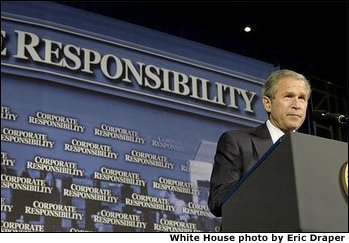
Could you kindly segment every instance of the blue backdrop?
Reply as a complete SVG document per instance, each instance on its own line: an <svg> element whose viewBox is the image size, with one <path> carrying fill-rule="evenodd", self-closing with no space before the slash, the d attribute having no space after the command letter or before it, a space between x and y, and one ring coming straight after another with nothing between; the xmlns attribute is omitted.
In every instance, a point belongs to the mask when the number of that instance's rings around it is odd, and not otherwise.
<svg viewBox="0 0 349 243"><path fill-rule="evenodd" d="M1 165L1 189L2 206L7 209L1 212L1 231L72 231L139 232L178 231L183 232L218 231L220 220L209 213L207 206L209 180L217 141L220 135L227 130L259 125L267 117L261 105L260 92L263 81L268 74L276 68L269 64L122 22L48 2L6 2L1 5L2 54L1 61ZM93 73L89 73L35 60L29 49L24 52L27 59L19 58L19 48L37 38L39 42L35 50L42 59L47 55L54 56L56 64L64 54L63 46L74 45L82 54L84 50L91 50L103 56L112 55L123 61L128 60L137 68L139 63L210 81L208 96L213 99L215 94L214 85L218 83L254 93L253 112L244 111L244 100L240 91L235 92L237 109L160 90L148 89L136 83L135 77L131 76L132 85L121 80L112 80L104 75L100 64L91 64ZM56 54L48 52L46 39L58 49L60 43L62 47ZM84 56L76 54L82 65L86 63ZM20 39L20 32L26 37L23 43ZM117 72L110 63L110 72ZM161 82L166 77L159 75ZM225 98L231 98L227 92Z"/></svg>

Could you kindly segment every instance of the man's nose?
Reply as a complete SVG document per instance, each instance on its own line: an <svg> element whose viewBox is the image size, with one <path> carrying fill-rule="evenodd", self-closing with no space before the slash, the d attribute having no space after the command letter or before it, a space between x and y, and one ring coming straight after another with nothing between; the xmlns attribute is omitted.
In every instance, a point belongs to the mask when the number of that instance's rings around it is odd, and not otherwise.
<svg viewBox="0 0 349 243"><path fill-rule="evenodd" d="M296 97L292 100L292 108L296 109L300 109L301 108L301 104L300 100Z"/></svg>

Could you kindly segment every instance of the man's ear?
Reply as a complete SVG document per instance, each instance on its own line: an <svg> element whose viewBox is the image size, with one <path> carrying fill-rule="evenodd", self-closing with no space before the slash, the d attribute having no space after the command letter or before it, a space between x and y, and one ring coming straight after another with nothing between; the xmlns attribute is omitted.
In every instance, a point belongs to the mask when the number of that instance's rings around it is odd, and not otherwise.
<svg viewBox="0 0 349 243"><path fill-rule="evenodd" d="M270 113L271 111L271 99L269 97L265 96L263 96L263 105L266 111L266 112Z"/></svg>

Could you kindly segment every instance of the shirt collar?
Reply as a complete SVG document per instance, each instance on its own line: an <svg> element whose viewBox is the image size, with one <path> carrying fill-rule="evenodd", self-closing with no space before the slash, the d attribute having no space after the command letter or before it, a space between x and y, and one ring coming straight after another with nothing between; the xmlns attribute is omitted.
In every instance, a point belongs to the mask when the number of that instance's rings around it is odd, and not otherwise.
<svg viewBox="0 0 349 243"><path fill-rule="evenodd" d="M270 120L267 120L266 123L266 125L268 129L272 139L273 143L275 143L278 139L284 135L284 132L282 131L271 123Z"/></svg>

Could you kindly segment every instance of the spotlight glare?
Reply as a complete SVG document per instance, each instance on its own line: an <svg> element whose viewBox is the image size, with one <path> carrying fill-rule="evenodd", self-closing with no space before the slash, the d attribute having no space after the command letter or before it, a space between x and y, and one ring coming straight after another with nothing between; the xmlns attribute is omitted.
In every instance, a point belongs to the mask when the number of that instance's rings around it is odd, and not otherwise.
<svg viewBox="0 0 349 243"><path fill-rule="evenodd" d="M244 28L245 33L246 32L250 32L251 31L251 27L247 26Z"/></svg>

